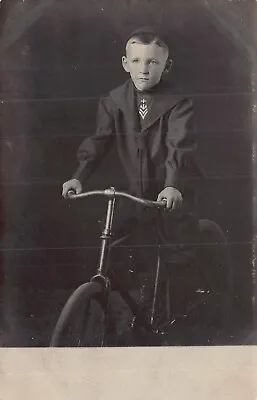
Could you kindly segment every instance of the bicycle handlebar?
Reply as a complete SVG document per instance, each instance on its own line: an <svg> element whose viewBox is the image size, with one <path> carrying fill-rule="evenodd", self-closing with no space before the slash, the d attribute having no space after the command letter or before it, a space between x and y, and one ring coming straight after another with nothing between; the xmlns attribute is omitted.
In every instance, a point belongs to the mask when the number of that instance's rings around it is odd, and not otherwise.
<svg viewBox="0 0 257 400"><path fill-rule="evenodd" d="M149 200L142 198L137 197L124 192L117 191L113 188L108 188L110 189L101 190L97 190L75 194L75 192L71 190L67 193L67 198L70 199L77 199L96 195L105 196L109 198L109 199L113 198L120 197L126 198L131 200L148 207L156 207L163 208L167 205L165 199L160 202Z"/></svg>

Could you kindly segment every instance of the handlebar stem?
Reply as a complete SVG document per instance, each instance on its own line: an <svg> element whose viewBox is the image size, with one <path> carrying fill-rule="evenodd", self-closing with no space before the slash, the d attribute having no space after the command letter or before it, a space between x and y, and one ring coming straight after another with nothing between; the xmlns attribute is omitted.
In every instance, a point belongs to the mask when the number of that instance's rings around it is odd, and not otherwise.
<svg viewBox="0 0 257 400"><path fill-rule="evenodd" d="M107 258L108 252L108 245L112 235L112 228L114 212L116 198L115 197L115 190L114 188L110 188L105 191L106 192L110 192L105 194L107 194L109 198L107 208L105 227L102 233L101 238L102 242L100 256L98 271L99 275L103 272Z"/></svg>

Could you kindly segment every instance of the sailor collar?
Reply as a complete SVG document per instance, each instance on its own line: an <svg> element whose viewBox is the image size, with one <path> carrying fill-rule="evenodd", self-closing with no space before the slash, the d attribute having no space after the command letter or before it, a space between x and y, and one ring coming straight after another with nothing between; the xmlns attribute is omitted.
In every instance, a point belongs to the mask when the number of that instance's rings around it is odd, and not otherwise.
<svg viewBox="0 0 257 400"><path fill-rule="evenodd" d="M166 82L161 81L157 86L146 93L149 95L154 94L151 98L151 108L150 112L146 116L142 128L142 132L149 128L152 125L163 115L169 110L170 110L182 99L182 95L171 95L170 88ZM136 95L137 92L133 83L131 79L129 79L121 86L115 89L110 92L110 96L111 98L119 109L130 118L135 121L136 121L138 117L138 113L136 105L137 104Z"/></svg>

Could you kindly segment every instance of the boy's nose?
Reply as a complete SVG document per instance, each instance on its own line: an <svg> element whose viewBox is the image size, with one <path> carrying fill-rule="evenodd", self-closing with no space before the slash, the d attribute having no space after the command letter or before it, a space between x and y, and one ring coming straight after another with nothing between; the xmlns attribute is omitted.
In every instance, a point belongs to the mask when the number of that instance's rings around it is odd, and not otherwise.
<svg viewBox="0 0 257 400"><path fill-rule="evenodd" d="M149 68L147 64L141 64L141 73L144 74L149 74Z"/></svg>

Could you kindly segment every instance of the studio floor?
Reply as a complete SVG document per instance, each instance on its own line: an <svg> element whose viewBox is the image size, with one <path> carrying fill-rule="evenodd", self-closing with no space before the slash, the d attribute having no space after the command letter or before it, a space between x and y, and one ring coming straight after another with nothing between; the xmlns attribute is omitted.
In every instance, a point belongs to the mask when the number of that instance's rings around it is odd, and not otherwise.
<svg viewBox="0 0 257 400"><path fill-rule="evenodd" d="M36 288L25 289L17 287L2 287L1 294L1 308L0 343L0 347L48 347L50 342L52 332L60 312L72 289ZM257 344L257 336L253 330L252 324L242 324L240 321L240 316L234 313L230 327L225 332L213 327L203 330L200 324L189 322L179 324L170 331L169 344L174 346L195 345L228 345ZM129 328L130 316L119 299L118 295L114 295L113 302L114 308L120 325L129 335Z"/></svg>

